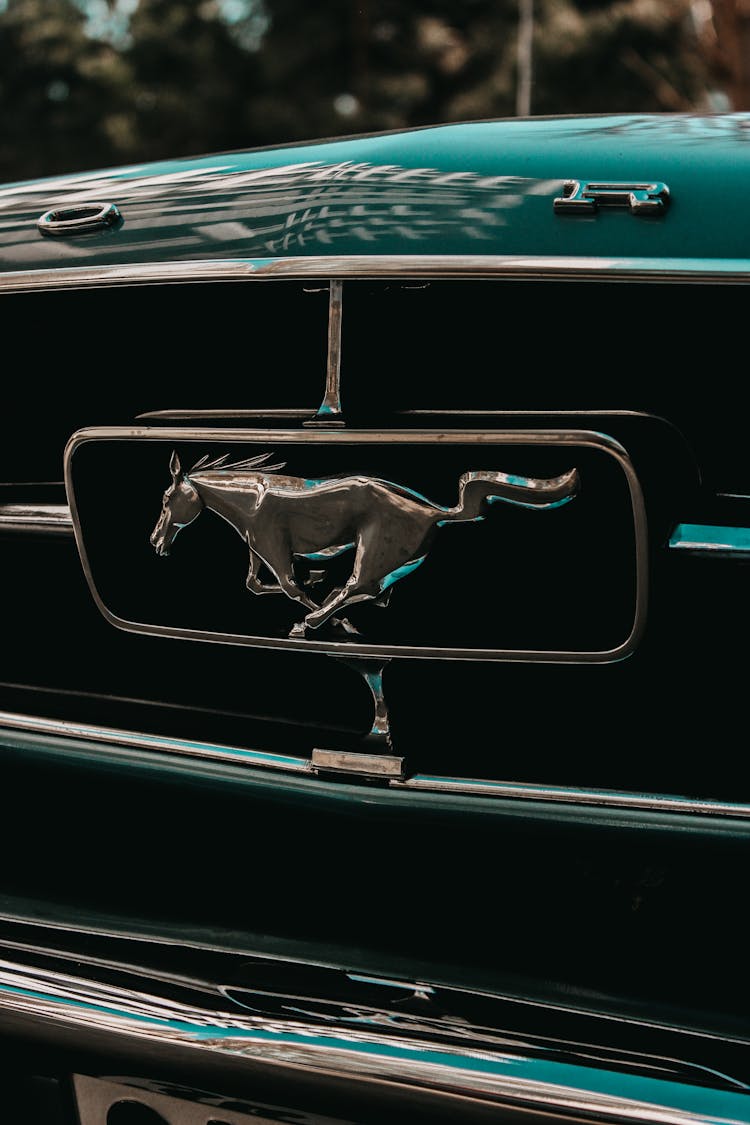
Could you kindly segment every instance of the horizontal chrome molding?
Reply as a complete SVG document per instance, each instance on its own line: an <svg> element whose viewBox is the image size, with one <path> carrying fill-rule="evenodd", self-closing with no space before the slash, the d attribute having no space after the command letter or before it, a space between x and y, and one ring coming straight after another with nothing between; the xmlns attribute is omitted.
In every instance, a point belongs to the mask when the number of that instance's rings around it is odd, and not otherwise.
<svg viewBox="0 0 750 1125"><path fill-rule="evenodd" d="M750 559L750 528L697 524L678 524L670 536L669 548L680 552L717 558L741 558Z"/></svg>
<svg viewBox="0 0 750 1125"><path fill-rule="evenodd" d="M661 813L704 818L730 818L750 820L750 804L653 793L632 793L625 791L560 786L419 774L403 779L388 778L389 788L414 794L429 793L447 796L489 798L514 802L543 802L578 807L593 807ZM309 759L169 737L4 711L0 711L0 733L15 731L126 747L171 756L181 756L269 770L306 774L313 780L318 773ZM341 774L341 783L350 784L353 776Z"/></svg>
<svg viewBox="0 0 750 1125"><path fill-rule="evenodd" d="M392 787L414 791L462 795L470 795L516 801L549 802L577 806L591 806L696 816L731 817L750 820L750 804L737 803L665 794L658 794L547 785L416 774L405 780L389 782Z"/></svg>
<svg viewBox="0 0 750 1125"><path fill-rule="evenodd" d="M750 259L598 257L539 255L380 255L312 256L301 257L246 259L238 258L134 263L0 272L0 292L179 282L205 282L226 280L335 278L339 279L414 278L497 278L541 280L590 280L717 283L750 281Z"/></svg>
<svg viewBox="0 0 750 1125"><path fill-rule="evenodd" d="M198 741L194 741L69 721L50 719L11 712L0 711L0 730L17 730L33 733L104 743L165 754L185 756L240 765L249 765L264 769L276 769L301 773L311 772L310 761L300 758Z"/></svg>
<svg viewBox="0 0 750 1125"><path fill-rule="evenodd" d="M54 504L20 504L0 504L0 532L12 532L74 535L72 515L68 505Z"/></svg>
<svg viewBox="0 0 750 1125"><path fill-rule="evenodd" d="M283 408L279 409L267 408L229 409L167 409L144 412L137 415L135 420L186 420L239 419L244 418L257 420L270 419L309 419L314 413L315 407L306 408Z"/></svg>
<svg viewBox="0 0 750 1125"><path fill-rule="evenodd" d="M454 409L447 407L440 409L407 409L394 411L395 417L424 417L485 418L492 417L517 419L530 417L551 418L579 418L583 417L610 418L630 417L651 419L656 416L640 411L604 409L561 410L557 409L539 410ZM179 408L148 411L136 415L136 420L180 420L199 421L244 419L257 420L291 418L309 419L315 408L235 408L221 409Z"/></svg>
<svg viewBox="0 0 750 1125"><path fill-rule="evenodd" d="M584 1067L575 1059L549 1059L524 1052L523 1044L491 1043L466 1035L466 1043L446 1042L442 1037L411 1036L408 1030L379 1028L376 1020L364 1020L358 1025L326 1022L309 1013L268 1016L237 1011L225 996L207 993L205 1003L183 1002L162 993L159 980L144 981L140 989L6 960L0 960L0 1013L69 1029L71 1037L94 1032L103 1048L109 1034L146 1048L192 1048L195 1059L226 1058L303 1074L317 1074L362 1083L385 1083L393 1087L452 1097L476 1099L489 1104L640 1125L749 1125L750 1101L745 1091L705 1085L608 1066L606 1060Z"/></svg>

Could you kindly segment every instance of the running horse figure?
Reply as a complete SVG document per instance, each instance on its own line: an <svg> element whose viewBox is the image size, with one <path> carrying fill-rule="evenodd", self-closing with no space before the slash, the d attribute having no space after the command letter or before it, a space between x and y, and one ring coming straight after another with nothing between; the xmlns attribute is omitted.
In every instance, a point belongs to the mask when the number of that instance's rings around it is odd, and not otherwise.
<svg viewBox="0 0 750 1125"><path fill-rule="evenodd" d="M207 507L232 525L248 546L251 555L246 587L257 595L283 593L309 611L291 630L290 637L301 637L329 621L353 633L357 629L336 614L355 603L365 601L386 605L394 583L412 573L426 558L438 527L447 523L483 520L493 503L501 501L536 509L551 509L572 500L578 489L579 477L576 469L552 479L536 479L490 471L465 472L458 481L458 504L446 509L405 487L381 479L359 475L315 480L280 474L285 464L268 464L270 453L228 464L228 454L211 462L204 456L188 472L183 471L176 451L169 462L172 481L164 494L162 511L150 539L158 555L167 555L178 532L192 522ZM295 560L302 558L324 563L350 549L354 551L351 575L342 587L334 590L318 605L295 575ZM276 583L264 583L258 575L263 563L276 579Z"/></svg>

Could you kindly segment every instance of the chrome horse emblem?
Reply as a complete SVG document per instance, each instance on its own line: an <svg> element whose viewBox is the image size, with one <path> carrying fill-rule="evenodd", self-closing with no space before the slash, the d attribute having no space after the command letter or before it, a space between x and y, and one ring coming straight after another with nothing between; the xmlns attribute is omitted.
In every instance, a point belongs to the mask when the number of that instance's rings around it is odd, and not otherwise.
<svg viewBox="0 0 750 1125"><path fill-rule="evenodd" d="M579 478L576 468L552 479L537 479L491 471L465 472L458 481L458 504L448 509L401 485L365 475L315 480L281 474L284 464L269 464L271 453L228 464L228 454L211 462L204 456L188 471L183 471L176 451L170 461L171 483L164 494L162 511L150 539L158 555L167 555L176 535L206 508L228 521L247 544L251 555L246 587L257 595L282 593L308 610L304 618L294 625L289 636L300 637L329 621L353 633L357 630L337 614L359 601L387 605L393 584L415 571L426 559L438 528L447 523L483 520L497 501L538 509L556 508L572 500L578 490ZM310 595L308 587L325 575L325 571L312 573L305 583L295 573L295 560L313 560L321 564L349 550L354 552L351 574L343 586L330 592L319 605ZM277 581L268 584L258 577L262 563Z"/></svg>

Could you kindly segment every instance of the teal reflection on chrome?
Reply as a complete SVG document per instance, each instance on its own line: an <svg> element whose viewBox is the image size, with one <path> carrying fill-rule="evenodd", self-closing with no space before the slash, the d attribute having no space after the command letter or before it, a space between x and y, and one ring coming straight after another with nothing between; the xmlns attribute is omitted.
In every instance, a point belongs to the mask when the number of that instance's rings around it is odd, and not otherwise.
<svg viewBox="0 0 750 1125"><path fill-rule="evenodd" d="M77 1025L127 1033L157 1042L180 1042L225 1055L267 1057L275 1062L303 1062L312 1067L358 1069L363 1075L389 1078L405 1075L450 1086L454 1079L465 1089L514 1098L593 1113L598 1120L604 1115L672 1125L750 1125L750 1101L745 1083L729 1089L619 1070L562 1059L539 1058L507 1050L464 1050L399 1036L389 1036L300 1020L252 1018L243 1019L230 1012L196 1008L139 993L98 999L85 997L86 982L70 977L64 983L72 994L61 995L54 986L28 987L0 983L0 995L41 1005L30 1010Z"/></svg>
<svg viewBox="0 0 750 1125"><path fill-rule="evenodd" d="M396 569L386 576L381 585L381 589L385 591L397 581L413 572L424 562L426 555L422 556Z"/></svg>
<svg viewBox="0 0 750 1125"><path fill-rule="evenodd" d="M499 497L489 497L487 503L491 505L500 501L518 507L534 510L550 510L562 507L570 502L575 496L569 495L558 500L547 503L528 503L518 500L510 500ZM517 479L522 481L526 478L519 478Z"/></svg>
<svg viewBox="0 0 750 1125"><path fill-rule="evenodd" d="M669 540L669 548L700 554L704 553L721 556L750 556L750 528L701 524L680 523L674 529Z"/></svg>

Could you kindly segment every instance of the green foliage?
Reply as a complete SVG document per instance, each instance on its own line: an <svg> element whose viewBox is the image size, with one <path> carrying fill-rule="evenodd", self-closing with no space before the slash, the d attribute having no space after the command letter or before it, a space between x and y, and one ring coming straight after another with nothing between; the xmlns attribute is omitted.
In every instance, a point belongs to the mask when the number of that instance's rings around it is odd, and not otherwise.
<svg viewBox="0 0 750 1125"><path fill-rule="evenodd" d="M0 18L0 179L11 179L184 154L453 120L512 115L515 105L517 0L296 0L139 0L125 32L107 41L90 35L93 0L9 0ZM690 0L535 0L533 112L542 113L700 109L707 101L708 80L691 17ZM108 0L110 10L123 19L118 0Z"/></svg>
<svg viewBox="0 0 750 1125"><path fill-rule="evenodd" d="M540 79L536 90L535 109L536 113L579 112L687 111L706 107L708 74L705 61L701 57L689 5L679 0L615 0L606 4L590 0L546 0L536 40L536 64ZM565 103L561 108L561 93Z"/></svg>
<svg viewBox="0 0 750 1125"><path fill-rule="evenodd" d="M127 65L108 44L97 42L85 35L83 14L70 0L10 0L0 22L0 166L5 178L18 178L75 169L87 164L109 163L136 140L124 136L120 122L126 100Z"/></svg>
<svg viewBox="0 0 750 1125"><path fill-rule="evenodd" d="M248 136L255 140L251 102L257 83L257 55L243 48L223 17L220 6L210 2L176 2L172 0L141 0L131 22L132 45L125 56L134 78L134 95L131 100L133 132L139 139L140 158L155 158L244 145Z"/></svg>

